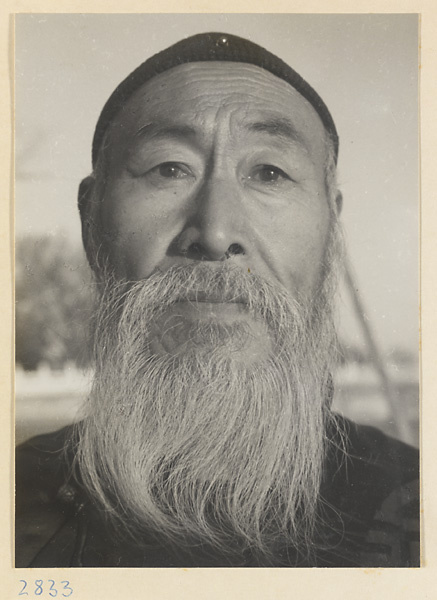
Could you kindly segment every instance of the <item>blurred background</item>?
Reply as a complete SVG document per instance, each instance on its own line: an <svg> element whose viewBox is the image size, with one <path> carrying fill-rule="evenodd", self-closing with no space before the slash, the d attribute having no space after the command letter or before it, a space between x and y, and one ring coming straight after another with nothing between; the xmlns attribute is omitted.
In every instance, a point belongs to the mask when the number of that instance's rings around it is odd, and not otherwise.
<svg viewBox="0 0 437 600"><path fill-rule="evenodd" d="M15 37L16 259L16 443L36 434L59 428L77 417L92 376L88 344L92 303L92 281L81 246L79 218L76 207L77 183L91 171L91 139L101 107L119 82L149 56L182 38L201 31L224 31L252 39L284 59L315 87L330 109L340 134L339 181L344 197L343 219L350 262L342 287L338 318L343 360L336 377L335 409L359 422L375 425L417 446L419 441L418 153L418 15L238 15L166 15L20 14L15 17Z"/></svg>

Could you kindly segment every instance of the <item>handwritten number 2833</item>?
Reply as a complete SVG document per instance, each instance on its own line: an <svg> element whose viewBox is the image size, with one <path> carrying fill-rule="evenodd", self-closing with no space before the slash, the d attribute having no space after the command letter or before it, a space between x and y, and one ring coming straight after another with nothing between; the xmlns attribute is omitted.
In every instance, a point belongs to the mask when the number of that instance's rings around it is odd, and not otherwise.
<svg viewBox="0 0 437 600"><path fill-rule="evenodd" d="M67 598L73 593L73 589L69 586L69 581L66 580L62 581L61 580L62 590L60 590L60 595ZM40 596L44 594L44 586L43 588L44 580L38 579L34 581L35 587L33 594L36 596ZM49 579L48 582L51 585L48 589L48 593L50 597L55 598L58 594L58 589L56 589L54 580ZM18 595L21 596L29 596L29 592L26 589L28 585L26 580L19 580L24 585Z"/></svg>

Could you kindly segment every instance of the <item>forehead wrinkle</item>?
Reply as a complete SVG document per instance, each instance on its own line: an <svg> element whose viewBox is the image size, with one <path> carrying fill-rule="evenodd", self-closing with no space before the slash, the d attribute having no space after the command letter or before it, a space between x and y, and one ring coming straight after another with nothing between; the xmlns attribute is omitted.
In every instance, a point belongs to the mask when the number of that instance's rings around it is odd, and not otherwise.
<svg viewBox="0 0 437 600"><path fill-rule="evenodd" d="M239 139L246 139L248 145L252 146L251 139L246 134L259 134L259 143L267 142L278 148L291 146L303 150L306 155L312 155L314 150L311 140L307 139L305 134L314 120L312 113L303 115L302 103L308 104L289 86L276 89L276 78L267 82L272 93L262 95L257 85L263 73L253 72L252 77L242 78L241 73L227 72L225 80L209 70L204 74L196 69L193 73L181 71L163 74L170 82L166 81L165 91L173 87L171 95L162 94L162 83L156 99L155 94L159 76L156 81L147 82L132 100L136 103L135 110L130 110L135 121L126 130L128 140L126 149L129 153L143 137L147 140L167 139L188 143L197 147L214 139L217 152L224 142L233 145L237 144ZM289 116L290 107L285 98L291 94L296 97L290 99L297 103L297 123L294 123L294 114ZM178 100L188 92L187 102L183 111L177 111ZM178 66L178 70L185 66ZM230 81L229 74L233 75Z"/></svg>
<svg viewBox="0 0 437 600"><path fill-rule="evenodd" d="M214 132L217 126L218 116L222 105L216 106L214 102L208 102L208 97L203 96L201 100L206 101L204 105L197 108L197 110L194 108L197 98L193 98L192 107L189 114L170 113L166 110L162 111L162 104L158 107L158 111L152 109L152 114L145 115L130 136L130 144L134 144L143 140L148 141L165 140L176 141L189 144L193 146L197 146L203 142L205 137Z"/></svg>
<svg viewBox="0 0 437 600"><path fill-rule="evenodd" d="M150 121L139 127L132 137L133 144L136 140L155 141L160 140L179 141L197 148L199 147L208 148L212 154L222 154L226 145L232 145L237 141L236 136L232 134L232 129L242 130L242 124L238 122L234 123L234 117L241 109L246 107L246 103L238 95L238 101L225 98L219 103L209 101L208 96L201 99L206 100L205 105L188 115L182 115L190 124L179 122L180 116L175 120L158 117L156 121Z"/></svg>

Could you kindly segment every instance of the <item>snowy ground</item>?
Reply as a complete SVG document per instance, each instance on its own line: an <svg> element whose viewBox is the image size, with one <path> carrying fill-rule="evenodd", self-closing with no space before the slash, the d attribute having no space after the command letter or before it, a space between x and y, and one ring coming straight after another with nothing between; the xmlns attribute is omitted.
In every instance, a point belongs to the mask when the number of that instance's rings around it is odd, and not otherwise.
<svg viewBox="0 0 437 600"><path fill-rule="evenodd" d="M52 371L48 368L42 368L34 372L25 372L20 369L16 369L16 401L15 405L16 445L35 435L59 429L80 417L80 408L88 392L92 374L81 371L73 367L70 367L61 372Z"/></svg>

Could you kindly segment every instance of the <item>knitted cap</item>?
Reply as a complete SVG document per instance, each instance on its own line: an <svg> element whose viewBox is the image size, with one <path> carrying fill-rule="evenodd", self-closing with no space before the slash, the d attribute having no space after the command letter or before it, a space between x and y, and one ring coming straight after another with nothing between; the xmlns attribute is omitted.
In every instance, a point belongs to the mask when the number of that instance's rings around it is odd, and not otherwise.
<svg viewBox="0 0 437 600"><path fill-rule="evenodd" d="M122 107L142 85L155 76L179 65L192 62L219 61L226 61L252 64L262 68L287 82L301 94L313 107L320 117L334 144L335 156L337 160L339 141L335 125L327 106L313 88L295 71L279 58L256 44L245 39L233 35L221 33L201 33L183 40L173 45L145 61L121 82L107 101L101 113L95 130L92 148L92 163L95 167L101 145L108 126Z"/></svg>

